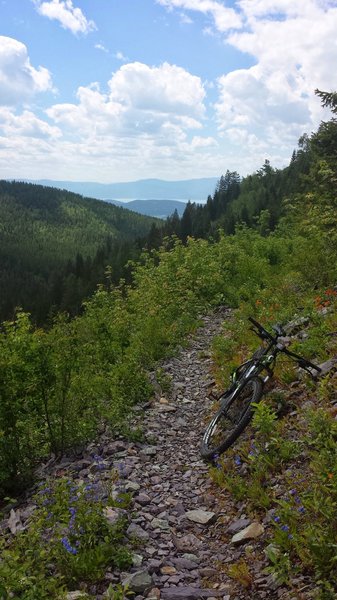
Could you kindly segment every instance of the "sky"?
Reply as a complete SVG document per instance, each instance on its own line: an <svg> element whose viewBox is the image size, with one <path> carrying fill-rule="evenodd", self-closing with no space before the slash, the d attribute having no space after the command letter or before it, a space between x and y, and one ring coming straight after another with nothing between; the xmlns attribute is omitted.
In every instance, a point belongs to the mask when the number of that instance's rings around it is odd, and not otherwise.
<svg viewBox="0 0 337 600"><path fill-rule="evenodd" d="M314 90L337 91L337 0L0 0L0 179L49 179L109 183L151 178L174 180L219 176L229 170L244 176L259 169L267 158L276 169L287 165L301 135L315 131L321 121L331 116L327 109L323 110Z"/></svg>

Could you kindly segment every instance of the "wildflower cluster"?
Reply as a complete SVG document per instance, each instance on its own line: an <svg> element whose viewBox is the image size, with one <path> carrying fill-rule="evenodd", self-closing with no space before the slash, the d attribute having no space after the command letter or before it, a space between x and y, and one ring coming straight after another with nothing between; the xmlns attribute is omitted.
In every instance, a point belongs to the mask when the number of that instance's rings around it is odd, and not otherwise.
<svg viewBox="0 0 337 600"><path fill-rule="evenodd" d="M104 576L107 566L116 565L121 568L126 568L130 563L130 556L124 545L124 533L126 521L122 519L112 526L106 517L104 510L111 501L111 480L104 484L93 474L90 482L74 481L64 478L48 483L41 483L34 498L36 507L28 525L27 530L17 535L9 549L4 552L4 559L0 564L0 578L16 593L16 597L21 598L21 592L30 593L31 580L26 574L30 572L39 572L41 579L41 586L34 582L34 593L38 593L40 599L59 598L64 586L69 583L98 581ZM100 457L94 456L94 465L100 472L105 465Z"/></svg>
<svg viewBox="0 0 337 600"><path fill-rule="evenodd" d="M317 310L321 310L325 307L329 307L337 298L337 290L333 288L329 288L325 290L324 290L322 294L315 297L314 300L314 305Z"/></svg>
<svg viewBox="0 0 337 600"><path fill-rule="evenodd" d="M279 506L278 511L273 517L273 521L276 528L275 537L275 541L284 548L291 549L287 542L293 540L300 527L299 520L306 512L306 510L298 490L293 488L286 494L283 499L278 502Z"/></svg>

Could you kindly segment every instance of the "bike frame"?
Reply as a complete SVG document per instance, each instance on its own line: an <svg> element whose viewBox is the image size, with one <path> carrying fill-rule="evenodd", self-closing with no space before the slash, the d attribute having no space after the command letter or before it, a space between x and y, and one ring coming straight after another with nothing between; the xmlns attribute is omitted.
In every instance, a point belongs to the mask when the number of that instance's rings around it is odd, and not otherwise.
<svg viewBox="0 0 337 600"><path fill-rule="evenodd" d="M314 369L318 373L322 370L318 367L303 357L292 352L287 349L285 344L278 339L284 336L284 332L280 326L275 326L276 335L272 336L262 325L250 317L249 320L253 323L254 327L253 331L263 340L269 342L260 357L250 359L241 364L231 375L232 383L228 390L218 399L232 402L241 388L243 384L253 377L259 377L263 386L270 380L273 375L273 370L278 354L283 353L298 362L299 366L305 370L314 378L313 373L307 369ZM261 377L262 371L266 371L266 375Z"/></svg>

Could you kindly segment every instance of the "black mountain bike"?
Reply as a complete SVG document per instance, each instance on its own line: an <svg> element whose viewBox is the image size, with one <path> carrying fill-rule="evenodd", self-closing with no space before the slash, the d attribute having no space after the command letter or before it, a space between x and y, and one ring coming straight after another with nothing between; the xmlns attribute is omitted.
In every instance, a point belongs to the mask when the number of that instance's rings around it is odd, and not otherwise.
<svg viewBox="0 0 337 600"><path fill-rule="evenodd" d="M271 379L278 354L283 353L297 362L300 368L308 372L314 379L322 369L304 358L288 350L282 340L286 335L285 330L279 325L272 326L273 334L269 333L264 327L250 316L249 320L252 324L251 329L265 344L257 350L250 359L239 366L232 374L231 378L232 382L229 388L220 394L217 399L220 403L220 407L209 423L204 434L201 447L201 454L203 458L210 460L224 452L227 448L231 446L251 420L253 413L252 404L260 400L264 392L264 386Z"/></svg>

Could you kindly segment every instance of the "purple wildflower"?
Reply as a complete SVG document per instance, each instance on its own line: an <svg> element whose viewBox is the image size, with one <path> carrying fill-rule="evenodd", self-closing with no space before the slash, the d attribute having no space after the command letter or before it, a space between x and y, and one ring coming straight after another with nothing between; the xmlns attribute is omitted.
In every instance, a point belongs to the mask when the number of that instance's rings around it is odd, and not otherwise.
<svg viewBox="0 0 337 600"><path fill-rule="evenodd" d="M69 538L64 537L61 541L64 547L67 551L69 553L75 555L77 554L77 549L72 546L71 545L68 539Z"/></svg>

